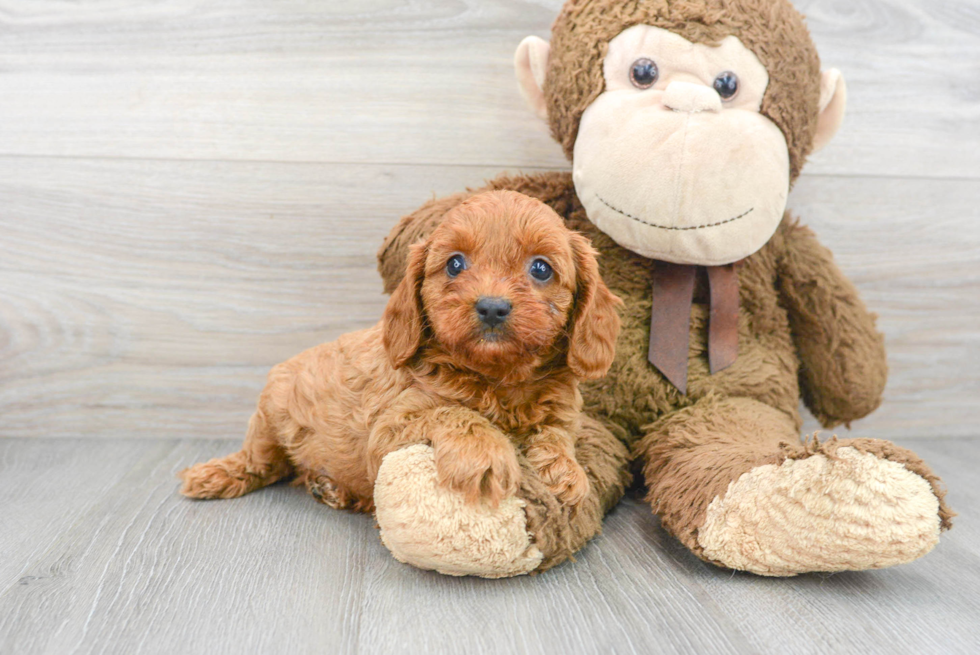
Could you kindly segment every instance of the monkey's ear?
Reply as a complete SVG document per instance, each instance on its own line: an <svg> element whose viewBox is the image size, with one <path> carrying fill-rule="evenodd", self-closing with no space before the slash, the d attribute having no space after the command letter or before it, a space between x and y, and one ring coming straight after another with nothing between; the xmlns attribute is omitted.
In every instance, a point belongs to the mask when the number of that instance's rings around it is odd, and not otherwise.
<svg viewBox="0 0 980 655"><path fill-rule="evenodd" d="M847 94L844 79L840 71L836 69L829 69L822 72L818 122L813 144L813 151L815 152L821 149L833 138L843 121L845 111Z"/></svg>
<svg viewBox="0 0 980 655"><path fill-rule="evenodd" d="M383 344L392 365L396 369L402 367L415 355L421 344L423 328L423 318L421 294L427 250L426 243L418 243L411 246L409 252L409 260L405 276L392 294L387 304L382 318L383 330Z"/></svg>
<svg viewBox="0 0 980 655"><path fill-rule="evenodd" d="M514 60L517 77L523 97L534 113L544 121L548 120L545 98L543 90L550 51L550 43L536 36L528 36L520 43L515 54Z"/></svg>

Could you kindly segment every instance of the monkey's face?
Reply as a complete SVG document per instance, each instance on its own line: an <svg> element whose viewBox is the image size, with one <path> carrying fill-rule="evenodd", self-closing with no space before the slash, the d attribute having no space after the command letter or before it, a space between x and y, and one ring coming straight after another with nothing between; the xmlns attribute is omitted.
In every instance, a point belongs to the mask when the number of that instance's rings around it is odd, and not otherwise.
<svg viewBox="0 0 980 655"><path fill-rule="evenodd" d="M767 242L782 219L789 190L789 155L785 138L779 128L759 111L770 78L764 66L735 36L728 36L717 46L692 43L680 36L660 28L637 24L610 41L603 67L606 88L582 115L573 155L573 175L576 191L591 221L621 245L646 257L685 264L720 265L747 257Z"/></svg>

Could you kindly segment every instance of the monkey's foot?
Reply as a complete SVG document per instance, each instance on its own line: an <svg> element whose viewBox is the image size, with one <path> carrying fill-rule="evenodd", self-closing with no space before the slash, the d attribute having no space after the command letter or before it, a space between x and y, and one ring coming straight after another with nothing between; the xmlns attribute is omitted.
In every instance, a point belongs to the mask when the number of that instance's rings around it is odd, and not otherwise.
<svg viewBox="0 0 980 655"><path fill-rule="evenodd" d="M485 501L467 504L463 495L438 484L433 448L418 444L390 453L383 460L377 476L374 493L376 517L384 544L399 561L421 568L455 576L472 575L488 578L506 577L528 573L538 568L544 558L543 553L534 545L528 532L524 500L512 495L503 499L496 509Z"/></svg>
<svg viewBox="0 0 980 655"><path fill-rule="evenodd" d="M874 569L909 562L929 552L938 542L941 528L948 528L951 514L942 502L937 479L914 454L882 441L861 439L817 445L801 458L753 468L730 484L726 492L712 500L697 538L705 558L730 568L771 576L790 576L806 572Z"/></svg>

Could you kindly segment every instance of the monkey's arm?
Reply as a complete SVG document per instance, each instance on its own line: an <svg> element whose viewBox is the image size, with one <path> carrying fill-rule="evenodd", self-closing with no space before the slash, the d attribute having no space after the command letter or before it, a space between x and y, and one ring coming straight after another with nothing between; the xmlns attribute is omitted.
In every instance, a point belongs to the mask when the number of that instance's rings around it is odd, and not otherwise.
<svg viewBox="0 0 980 655"><path fill-rule="evenodd" d="M779 290L782 302L788 310L793 339L801 362L799 377L804 402L822 424L828 428L864 417L879 406L887 375L887 368L883 335L875 330L875 318L867 309L854 286L837 267L829 250L820 244L811 230L786 216L776 235L782 239L779 278Z"/></svg>
<svg viewBox="0 0 980 655"><path fill-rule="evenodd" d="M386 293L391 293L405 275L408 246L428 236L440 223L449 211L468 198L481 192L497 190L513 190L538 199L550 205L563 217L568 204L574 199L574 190L570 173L549 172L533 175L499 176L483 187L429 201L417 210L401 219L388 235L377 253L378 267L383 279Z"/></svg>

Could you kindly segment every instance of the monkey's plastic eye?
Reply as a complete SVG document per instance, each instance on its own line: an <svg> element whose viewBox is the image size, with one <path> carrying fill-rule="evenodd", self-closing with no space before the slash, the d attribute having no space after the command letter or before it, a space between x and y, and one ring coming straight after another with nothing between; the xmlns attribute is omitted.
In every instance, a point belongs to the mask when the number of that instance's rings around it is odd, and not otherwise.
<svg viewBox="0 0 980 655"><path fill-rule="evenodd" d="M549 263L543 259L540 258L533 260L529 268L529 273L532 278L541 282L545 282L551 279L553 275L553 270Z"/></svg>
<svg viewBox="0 0 980 655"><path fill-rule="evenodd" d="M446 267L446 273L451 278L458 277L459 273L466 269L467 265L465 257L461 254L456 254L449 258Z"/></svg>
<svg viewBox="0 0 980 655"><path fill-rule="evenodd" d="M659 75L659 71L655 62L647 58L642 58L635 61L632 66L630 72L630 79L633 85L640 89L646 89L652 86L657 80Z"/></svg>
<svg viewBox="0 0 980 655"><path fill-rule="evenodd" d="M718 75L714 80L713 87L723 100L728 100L735 96L738 90L738 78L732 71L727 71Z"/></svg>

